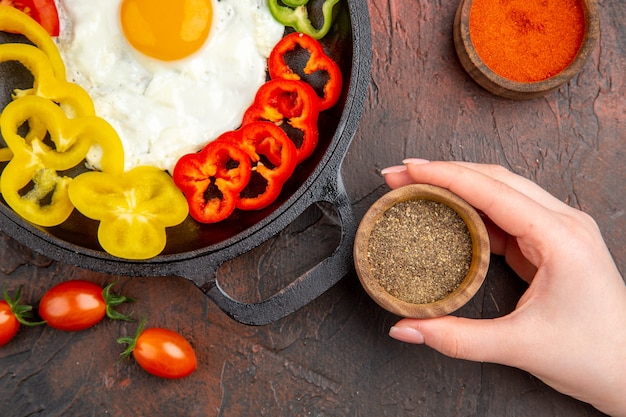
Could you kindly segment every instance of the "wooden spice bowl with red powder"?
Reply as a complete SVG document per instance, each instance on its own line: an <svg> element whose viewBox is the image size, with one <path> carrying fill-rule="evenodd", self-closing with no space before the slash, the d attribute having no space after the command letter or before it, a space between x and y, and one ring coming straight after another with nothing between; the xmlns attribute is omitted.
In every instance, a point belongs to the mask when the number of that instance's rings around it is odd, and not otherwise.
<svg viewBox="0 0 626 417"><path fill-rule="evenodd" d="M357 274L366 292L383 308L402 317L422 318L442 316L451 313L466 304L480 288L486 276L490 259L490 244L486 228L480 216L472 206L455 194L445 189L431 185L413 184L396 189L384 195L372 205L363 218L356 233L354 248L354 260Z"/></svg>
<svg viewBox="0 0 626 417"><path fill-rule="evenodd" d="M512 99L529 99L545 95L557 89L581 71L595 47L599 34L599 22L596 0L461 0L455 18L453 30L454 44L461 63L470 76L480 85L493 94Z"/></svg>

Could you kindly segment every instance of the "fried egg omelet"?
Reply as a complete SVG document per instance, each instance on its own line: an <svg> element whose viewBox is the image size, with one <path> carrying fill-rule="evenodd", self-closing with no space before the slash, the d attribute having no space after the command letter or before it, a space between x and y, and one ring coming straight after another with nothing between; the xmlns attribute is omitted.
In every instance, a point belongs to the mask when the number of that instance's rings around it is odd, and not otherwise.
<svg viewBox="0 0 626 417"><path fill-rule="evenodd" d="M127 170L140 165L151 165L171 172L176 162L182 155L196 151L225 131L237 128L247 107L252 103L257 90L265 82L267 58L273 47L283 36L284 28L272 18L265 0L188 0L177 2L158 0L57 0L62 31L56 41L67 69L68 79L85 88L94 101L97 115L108 121L120 135L125 153L125 166ZM98 169L100 156L98 148L92 148L87 159L90 165Z"/></svg>

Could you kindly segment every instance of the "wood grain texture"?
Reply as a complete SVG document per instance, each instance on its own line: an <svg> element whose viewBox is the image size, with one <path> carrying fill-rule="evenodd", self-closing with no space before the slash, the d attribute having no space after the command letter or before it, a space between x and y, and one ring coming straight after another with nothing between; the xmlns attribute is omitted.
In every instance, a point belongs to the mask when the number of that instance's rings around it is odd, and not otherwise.
<svg viewBox="0 0 626 417"><path fill-rule="evenodd" d="M106 321L85 332L67 333L44 327L22 329L11 343L0 349L0 414L4 417L47 416L357 416L578 417L602 415L591 407L560 394L524 372L507 367L456 360L441 355L426 347L406 345L388 338L387 331L397 318L378 307L364 292L353 272L307 307L271 325L250 328L228 318L188 281L178 278L132 278L105 275L54 262L31 252L0 232L0 285L24 286L23 301L35 304L49 286L76 277L103 283L119 281L114 289L139 300L121 310L148 319L149 326L165 326L184 334L198 351L199 370L184 380L166 381L150 376L131 361L118 363L117 337L133 334L137 324ZM387 190L379 173L382 167L398 164L405 157L497 163L534 180L566 202L595 216L621 271L626 271L626 247L622 244L626 227L626 163L626 4L621 0L600 0L600 44L581 73L556 92L539 99L521 102L495 97L476 84L464 71L456 58L451 33L457 2L431 1L369 0L373 38L373 71L366 111L342 170L358 218ZM252 252L222 267L219 279L238 295L253 300L272 292L285 279L333 249L337 241L336 222L321 209ZM483 288L458 314L468 317L498 317L512 310L524 288L499 257L493 257Z"/></svg>

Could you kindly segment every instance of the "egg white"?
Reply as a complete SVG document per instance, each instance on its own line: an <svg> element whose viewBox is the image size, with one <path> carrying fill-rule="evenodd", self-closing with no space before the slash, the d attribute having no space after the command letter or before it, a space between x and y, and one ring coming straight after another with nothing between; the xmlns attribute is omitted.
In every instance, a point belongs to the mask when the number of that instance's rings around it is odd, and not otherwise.
<svg viewBox="0 0 626 417"><path fill-rule="evenodd" d="M186 153L194 152L224 132L238 127L246 109L252 102L258 88L265 82L266 60L273 47L283 35L284 27L273 19L264 0L213 0L213 23L209 37L203 48L191 56L180 61L162 62L143 55L130 46L124 36L119 19L119 0L57 0L61 22L61 33L56 41L66 66L69 79L85 88L93 99L97 114L109 122L119 134L125 150L125 166L127 170L140 165L151 165L171 172L177 160ZM97 168L100 158L98 149L93 149L88 158L88 163Z"/></svg>

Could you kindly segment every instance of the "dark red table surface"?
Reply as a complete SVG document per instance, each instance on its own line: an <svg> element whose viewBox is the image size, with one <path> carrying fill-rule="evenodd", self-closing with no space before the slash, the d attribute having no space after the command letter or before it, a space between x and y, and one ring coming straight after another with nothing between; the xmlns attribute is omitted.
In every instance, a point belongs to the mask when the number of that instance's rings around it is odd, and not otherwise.
<svg viewBox="0 0 626 417"><path fill-rule="evenodd" d="M52 261L0 233L0 285L24 286L23 300L35 304L49 286L75 277L105 284L119 279L116 289L139 300L121 310L148 317L150 325L169 327L185 335L195 347L199 361L198 370L185 380L162 380L145 373L132 361L118 363L118 336L134 334L137 324L106 321L87 331L68 334L45 327L22 329L11 343L0 349L0 416L494 416L601 416L590 406L560 394L527 373L500 365L475 363L447 358L424 346L407 345L388 338L387 331L397 318L370 301L352 272L321 297L290 316L266 326L248 327L227 317L194 286L183 278L128 278L97 273ZM595 216L620 269L626 271L626 248L623 244L626 221L626 5L622 0L600 0L600 43L582 72L559 91L532 101L511 101L493 96L476 85L461 68L453 48L451 27L457 1L369 1L373 46L372 78L364 116L341 169L358 219L386 189L379 169L398 163L406 157L498 163L541 184L559 198ZM275 239L222 267L219 275L243 301L256 301L282 285L274 277L295 276L333 250L338 230L332 218L313 208L306 220L296 222ZM500 259L494 256L486 282L476 297L457 313L469 317L496 317L511 311L525 287Z"/></svg>

